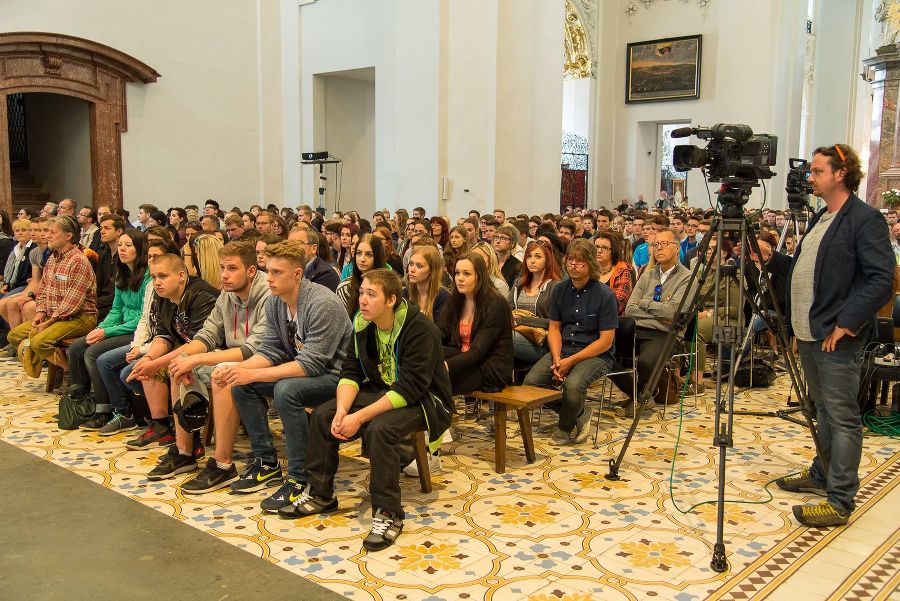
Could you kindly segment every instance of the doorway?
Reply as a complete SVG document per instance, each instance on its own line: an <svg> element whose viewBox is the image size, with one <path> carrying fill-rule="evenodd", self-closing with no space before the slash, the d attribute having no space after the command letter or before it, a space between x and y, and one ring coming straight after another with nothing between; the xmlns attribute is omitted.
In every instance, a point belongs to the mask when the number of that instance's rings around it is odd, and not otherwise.
<svg viewBox="0 0 900 601"><path fill-rule="evenodd" d="M67 197L73 198L81 205L90 205L93 197L90 138L90 103L82 99L58 94L38 93L23 93L10 96L15 108L9 115L10 167L12 182L13 212L23 208L37 209L48 199L56 202Z"/></svg>
<svg viewBox="0 0 900 601"><path fill-rule="evenodd" d="M153 83L161 76L147 65L122 52L86 39L55 33L27 32L0 33L0 208L12 213L12 179L10 154L9 105L7 98L11 95L37 93L50 96L65 96L81 103L74 111L82 113L87 105L90 167L90 194L82 192L86 204L92 200L95 206L107 205L114 209L122 207L123 186L122 181L121 134L127 130L127 83Z"/></svg>
<svg viewBox="0 0 900 601"><path fill-rule="evenodd" d="M658 164L658 192L664 192L670 202L670 206L677 207L687 206L688 202L687 178L688 171L677 171L673 164L673 148L687 141L679 142L671 137L672 131L678 128L690 127L690 123L683 122L681 123L658 123L658 135L659 145L657 150Z"/></svg>

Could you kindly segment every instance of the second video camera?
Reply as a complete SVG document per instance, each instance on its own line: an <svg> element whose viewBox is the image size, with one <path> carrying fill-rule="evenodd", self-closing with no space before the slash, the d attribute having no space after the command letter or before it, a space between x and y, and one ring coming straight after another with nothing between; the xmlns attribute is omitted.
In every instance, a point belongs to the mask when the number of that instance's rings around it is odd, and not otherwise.
<svg viewBox="0 0 900 601"><path fill-rule="evenodd" d="M777 136L766 134L754 135L750 126L738 124L720 124L707 128L700 127L696 128L686 127L673 130L671 134L672 138L680 138L692 135L709 141L705 149L692 145L678 145L673 150L673 165L679 172L694 168L706 168L710 182L721 182L740 181L747 182L773 178L775 174L769 167L776 165L777 145Z"/></svg>

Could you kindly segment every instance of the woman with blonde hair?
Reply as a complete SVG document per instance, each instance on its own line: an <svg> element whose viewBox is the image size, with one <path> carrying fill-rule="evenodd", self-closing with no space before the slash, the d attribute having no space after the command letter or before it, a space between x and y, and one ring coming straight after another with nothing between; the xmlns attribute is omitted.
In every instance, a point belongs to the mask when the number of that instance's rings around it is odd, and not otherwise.
<svg viewBox="0 0 900 601"><path fill-rule="evenodd" d="M487 267L488 276L491 282L503 298L507 298L509 291L509 287L500 270L498 260L495 252L491 244L483 241L480 241L471 246L471 251L480 255L484 260Z"/></svg>
<svg viewBox="0 0 900 601"><path fill-rule="evenodd" d="M450 295L447 289L442 286L442 277L444 273L444 262L440 251L435 247L428 245L419 245L412 253L408 267L405 287L403 293L404 298L416 303L422 312L433 321L437 321L446 302Z"/></svg>
<svg viewBox="0 0 900 601"><path fill-rule="evenodd" d="M221 290L221 274L219 264L219 251L224 245L222 241L216 236L211 234L202 234L195 239L194 244L194 257L199 277L214 287Z"/></svg>

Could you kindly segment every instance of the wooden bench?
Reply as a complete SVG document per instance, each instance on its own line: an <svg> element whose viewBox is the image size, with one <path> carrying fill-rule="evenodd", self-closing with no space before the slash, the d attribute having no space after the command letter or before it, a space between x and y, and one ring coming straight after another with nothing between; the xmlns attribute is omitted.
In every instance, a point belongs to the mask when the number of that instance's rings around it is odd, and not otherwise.
<svg viewBox="0 0 900 601"><path fill-rule="evenodd" d="M429 493L433 490L428 460L428 449L425 436L427 431L423 430L412 433L411 436L415 452L415 460L417 464L420 486L423 493ZM204 434L205 446L209 446L214 439L215 435L215 430L213 408L213 403L210 401L209 411ZM308 415L313 412L313 408L308 407L304 409ZM241 428L246 436L246 430L241 421ZM212 394L210 389L209 393L211 400Z"/></svg>
<svg viewBox="0 0 900 601"><path fill-rule="evenodd" d="M480 391L472 393L475 398L494 402L495 444L495 472L500 473L505 473L506 453L506 430L507 410L514 409L517 414L524 445L527 462L532 463L536 460L531 423L531 411L543 404L561 399L562 395L561 391L530 386L509 386L499 392L484 392Z"/></svg>
<svg viewBox="0 0 900 601"><path fill-rule="evenodd" d="M52 361L48 361L47 377L46 380L45 391L48 393L52 393L55 387L54 383L61 367ZM69 346L78 338L69 338L60 340L56 344L56 353L67 353Z"/></svg>

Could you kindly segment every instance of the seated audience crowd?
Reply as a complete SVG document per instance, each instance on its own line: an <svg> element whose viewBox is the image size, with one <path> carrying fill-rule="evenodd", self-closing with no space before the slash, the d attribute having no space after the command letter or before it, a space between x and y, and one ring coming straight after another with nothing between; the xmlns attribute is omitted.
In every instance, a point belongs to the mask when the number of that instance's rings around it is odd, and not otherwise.
<svg viewBox="0 0 900 601"><path fill-rule="evenodd" d="M743 267L732 235L709 233L714 213L687 207L632 208L627 202L612 210L567 209L560 215L508 215L498 208L485 216L474 210L454 222L441 216L426 217L424 208L375 211L370 220L353 211L324 216L304 204L295 211L260 205L223 212L216 201L161 211L151 204L140 205L137 222L129 223L126 211L87 207L66 199L39 212L22 210L12 222L2 210L0 322L6 341L3 358L20 362L29 376L38 377L49 362L67 380L62 401L93 400L94 414L79 427L111 438L144 427L122 443L128 449L163 448L148 480L194 474L179 485L184 494L203 494L226 487L240 495L269 489L260 509L289 519L332 512L339 506L335 481L341 443L361 438L371 465L372 528L362 545L372 551L390 546L403 531L399 477L413 463L407 440L411 433L425 431L428 448L435 455L450 426L455 396L503 389L514 381L563 391L550 424L540 429L558 445L580 444L588 437L593 409L586 403L589 386L610 372L620 372L616 334L621 319L633 324L637 379L624 372L610 377L629 400L636 400L660 358L695 265L728 265L757 285L761 271L769 272L778 299L783 299L794 246L783 211L748 211L762 252ZM690 329L680 334L685 349L697 344L692 371L684 374L693 390L703 391L707 349L715 324L745 319L755 332L766 330L765 321L744 311L733 279L708 277L698 291L702 299ZM242 423L254 455L248 466L237 469L232 452ZM272 418L281 419L286 450L282 469L270 425ZM215 452L201 467L205 452L199 434L204 425L215 429ZM652 402L625 405L626 416L641 408L645 417L655 410ZM890 239L895 257L900 257L899 236Z"/></svg>

